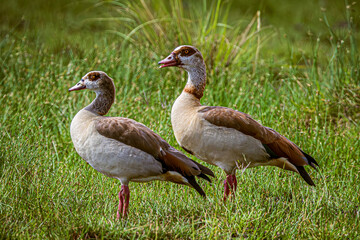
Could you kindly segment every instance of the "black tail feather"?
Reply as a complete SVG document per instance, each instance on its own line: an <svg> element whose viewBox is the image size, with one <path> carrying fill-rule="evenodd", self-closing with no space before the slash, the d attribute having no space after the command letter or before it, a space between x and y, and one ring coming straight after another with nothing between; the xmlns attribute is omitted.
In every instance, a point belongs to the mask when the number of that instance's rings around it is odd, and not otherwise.
<svg viewBox="0 0 360 240"><path fill-rule="evenodd" d="M208 168L203 165L202 165L195 161L191 159L189 159L193 162L198 166L201 171L202 174L204 174L208 175L212 177L216 177L215 176L212 170Z"/></svg>
<svg viewBox="0 0 360 240"><path fill-rule="evenodd" d="M313 181L309 175L306 171L304 167L302 166L296 166L297 169L299 173L302 177L309 185L314 186L315 186L315 185Z"/></svg>
<svg viewBox="0 0 360 240"><path fill-rule="evenodd" d="M190 184L202 197L206 198L206 195L202 188L200 187L196 181L194 176L186 176L185 178L187 179Z"/></svg>
<svg viewBox="0 0 360 240"><path fill-rule="evenodd" d="M202 173L196 176L204 179L210 183L211 183L211 179L206 175Z"/></svg>
<svg viewBox="0 0 360 240"><path fill-rule="evenodd" d="M309 155L308 154L304 152L300 149L300 150L304 155L307 159L309 163L310 166L317 170L316 166L320 166L319 165L314 158Z"/></svg>

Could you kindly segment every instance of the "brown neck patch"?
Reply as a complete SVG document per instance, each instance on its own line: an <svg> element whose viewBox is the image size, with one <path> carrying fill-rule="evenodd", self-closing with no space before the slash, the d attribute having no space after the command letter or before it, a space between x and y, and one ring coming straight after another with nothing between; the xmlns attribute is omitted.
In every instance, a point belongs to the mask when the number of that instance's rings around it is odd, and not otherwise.
<svg viewBox="0 0 360 240"><path fill-rule="evenodd" d="M193 95L198 99L200 100L203 96L203 92L205 87L201 88L203 89L198 89L193 85L191 85L187 84L184 89L183 91L184 91Z"/></svg>
<svg viewBox="0 0 360 240"><path fill-rule="evenodd" d="M200 100L202 98L204 90L205 90L206 82L206 69L204 64L203 66L203 61L201 61L202 65L201 63L197 68L193 68L188 70L188 80L186 85L185 86L184 91L193 95Z"/></svg>

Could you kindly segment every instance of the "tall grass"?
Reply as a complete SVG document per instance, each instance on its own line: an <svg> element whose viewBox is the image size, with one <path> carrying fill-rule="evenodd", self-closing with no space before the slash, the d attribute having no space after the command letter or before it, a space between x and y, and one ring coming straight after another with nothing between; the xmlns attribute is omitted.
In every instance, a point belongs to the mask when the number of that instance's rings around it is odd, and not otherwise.
<svg viewBox="0 0 360 240"><path fill-rule="evenodd" d="M127 46L130 44L138 49L142 47L150 48L156 53L166 52L180 44L186 44L195 45L206 52L206 62L213 68L224 67L229 65L246 66L254 60L254 55L260 47L260 43L258 39L262 30L260 24L260 12L257 13L248 23L241 18L230 24L228 19L232 4L221 0L213 1L199 1L192 3L174 0L168 2L156 1L142 1L112 1L111 3L115 8L118 15L123 17L115 30L109 31L125 39L122 43L123 47ZM109 20L114 19L111 16ZM125 23L122 19L126 19Z"/></svg>
<svg viewBox="0 0 360 240"><path fill-rule="evenodd" d="M46 238L101 239L157 238L206 239L242 238L257 239L271 238L298 239L356 239L360 234L359 195L360 151L359 130L359 91L358 16L356 5L342 6L347 25L345 30L334 27L334 16L328 11L319 16L325 29L306 41L295 42L263 24L261 20L269 16L255 12L236 19L232 10L237 2L209 1L144 1L88 1L74 5L66 1L63 9L53 15L51 7L44 4L42 9L24 15L25 28L14 28L14 20L4 21L7 25L2 25L0 47L0 105L0 230L0 238L9 239L17 238L40 239ZM251 169L238 173L239 188L234 201L223 204L221 200L223 172L210 165L217 177L212 184L200 183L208 195L206 202L190 188L162 182L131 184L130 214L128 220L118 222L115 218L119 182L97 173L78 156L73 148L69 133L69 127L72 117L95 97L91 92L67 93L67 89L89 70L105 70L115 81L117 91L115 104L108 115L129 117L147 125L177 147L170 123L170 108L185 83L186 75L177 69L159 71L156 64L179 44L192 44L197 46L205 57L208 69L208 83L202 103L210 105L228 106L250 114L259 121L285 135L320 162L320 172L309 171L317 186L309 187L295 174L268 167ZM57 28L33 27L43 11L48 11L44 16L54 16L55 20L48 23ZM60 31L55 30L63 26L62 18L65 14L71 26ZM299 45L310 46L310 51L298 50ZM75 13L63 10L77 5ZM73 21L79 24L74 32ZM51 42L53 35L58 39Z"/></svg>

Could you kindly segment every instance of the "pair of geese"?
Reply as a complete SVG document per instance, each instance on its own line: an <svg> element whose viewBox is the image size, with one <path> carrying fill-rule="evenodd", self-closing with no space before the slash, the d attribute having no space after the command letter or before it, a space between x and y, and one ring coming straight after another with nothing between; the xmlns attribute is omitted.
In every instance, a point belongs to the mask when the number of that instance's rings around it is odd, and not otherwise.
<svg viewBox="0 0 360 240"><path fill-rule="evenodd" d="M247 114L225 107L212 107L200 105L200 100L204 92L206 80L206 68L202 55L199 50L192 46L178 46L168 57L159 62L160 68L175 66L185 69L188 73L188 78L185 88L172 107L171 116L171 121L176 139L182 148L189 153L206 162L219 167L224 170L227 176L224 182L224 202L231 193L236 193L237 183L235 172L237 168L247 168L259 166L275 166L299 173L309 185L315 185L303 166L309 165L315 168L318 164L314 159L289 140L272 129L261 125ZM72 121L70 129L72 141L78 154L95 169L105 175L120 180L122 185L119 194L119 204L116 218L126 217L129 205L130 191L128 185L129 181L138 182L146 182L154 180L168 181L193 187L199 194L205 197L205 193L196 181L195 176L210 181L209 176L214 177L213 172L208 168L194 161L170 145L157 134L142 124L131 119L120 117L105 117L114 102L115 96L115 88L113 80L105 73L100 71L93 71L88 73L73 87L69 91L88 89L96 92L96 98L92 103L78 112Z"/></svg>

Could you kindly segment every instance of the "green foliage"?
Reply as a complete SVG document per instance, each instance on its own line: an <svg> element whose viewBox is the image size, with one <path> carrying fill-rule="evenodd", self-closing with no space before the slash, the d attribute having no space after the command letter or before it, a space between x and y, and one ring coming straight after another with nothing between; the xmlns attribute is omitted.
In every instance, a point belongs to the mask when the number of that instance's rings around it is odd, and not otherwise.
<svg viewBox="0 0 360 240"><path fill-rule="evenodd" d="M143 47L151 48L156 52L165 52L175 46L187 44L195 45L207 53L205 57L211 69L219 67L223 67L231 65L248 65L254 59L255 49L260 48L258 38L262 29L260 27L260 12L256 13L252 20L248 23L241 19L230 24L228 19L230 10L232 5L228 2L224 2L220 0L211 2L203 0L192 3L179 0L173 0L168 2L160 1L111 1L111 6L122 18L119 20L115 30L109 31L125 39L122 43L122 49L130 44L136 48ZM106 18L113 21L113 16Z"/></svg>
<svg viewBox="0 0 360 240"><path fill-rule="evenodd" d="M19 1L8 1L1 5L0 24L0 167L0 238L41 239L45 238L102 239L158 238L205 239L243 238L256 239L282 238L287 239L355 239L360 235L359 206L360 140L359 33L359 11L353 3L345 3L336 8L321 12L320 6L309 0L302 10L286 1L285 6L295 7L281 30L276 24L281 24L283 9L278 1L261 1L259 13L245 2L229 1L121 1L101 1L91 0L75 2L65 0L50 4L46 1ZM170 116L171 106L185 84L186 74L178 69L158 69L157 63L180 44L193 44L203 52L208 68L208 83L202 104L228 106L250 114L265 125L275 129L299 145L320 163L320 172L309 171L317 186L311 189L296 174L269 167L238 171L239 188L235 200L223 205L222 198L224 173L220 169L210 166L217 175L212 184L199 181L208 196L207 201L200 198L193 189L168 183L156 182L141 184L131 183L130 215L127 221L116 221L117 194L121 184L96 172L77 155L70 140L69 127L72 117L95 97L91 92L67 92L85 73L96 69L106 71L115 81L117 91L115 104L108 115L129 117L145 124L178 148L171 129ZM296 31L287 25L300 19L311 25L311 34ZM302 19L315 7L313 16L322 20L315 23ZM340 12L346 25L338 26Z"/></svg>

